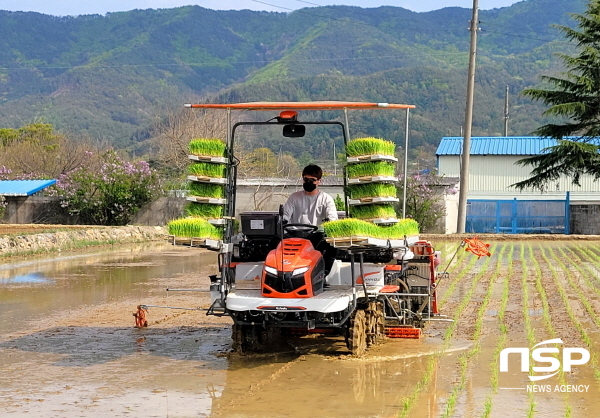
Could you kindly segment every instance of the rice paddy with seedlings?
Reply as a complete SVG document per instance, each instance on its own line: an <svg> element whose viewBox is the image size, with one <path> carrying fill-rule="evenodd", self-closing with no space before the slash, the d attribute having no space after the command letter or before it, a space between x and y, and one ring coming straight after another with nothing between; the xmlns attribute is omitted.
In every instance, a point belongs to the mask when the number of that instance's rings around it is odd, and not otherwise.
<svg viewBox="0 0 600 418"><path fill-rule="evenodd" d="M221 164L205 162L196 162L198 163L193 163L188 166L188 174L196 176L204 176L214 178L224 178L226 175L226 171L227 167L225 164Z"/></svg>
<svg viewBox="0 0 600 418"><path fill-rule="evenodd" d="M349 141L346 147L346 152L348 156L362 156L379 154L384 155L394 156L395 150L395 146L394 142L372 137L360 138Z"/></svg>
<svg viewBox="0 0 600 418"><path fill-rule="evenodd" d="M459 247L460 241L454 242L431 240L435 248L443 251L442 262L437 271L445 271L448 262L456 251L456 256L447 269L451 277L440 280L437 290L440 312L455 321L429 323L422 344L438 341L440 347L422 361L420 380L405 391L398 416L403 417L540 417L587 417L599 407L600 373L597 354L600 342L600 241L568 241L563 239L521 236L512 238L497 236L498 241L483 241L491 243L491 257L478 258ZM530 357L528 371L521 372L520 354L508 355L508 372L499 369L500 353L507 348L534 348L538 343L559 338L563 343L540 345L536 348L556 348L555 352L544 354L544 361ZM563 370L563 350L570 347L588 350L591 359L583 365L573 365L571 371ZM560 365L557 370L548 371L553 364ZM529 376L535 377L542 380L530 380ZM427 409L422 403L431 403Z"/></svg>
<svg viewBox="0 0 600 418"><path fill-rule="evenodd" d="M168 292L164 289L209 289L209 275L217 273L217 254L201 248L185 248L164 243L112 249L72 255L5 263L2 291L5 302L0 308L0 409L5 417L130 416L135 409L136 416L277 417L281 416L355 418L385 417L436 418L501 418L505 417L576 418L596 417L600 408L600 379L596 357L600 346L600 241L581 236L479 236L490 246L491 256L478 258L460 246L461 237L420 235L442 253L442 262L437 271L450 273L436 287L440 312L453 321L427 323L422 339L389 339L370 348L363 358L349 355L342 337L306 338L294 350L273 354L239 356L231 353L231 318L207 317L204 310L149 310L149 328L134 329L131 313L140 304L207 308L210 304L208 292ZM584 348L591 353L591 361L534 383L528 376L542 377L553 373L532 368L552 366L531 357L529 367L522 373L519 354L509 354L509 372L499 371L500 352L506 348L527 348L558 337L564 343L539 346L559 349L544 356L563 366L564 348ZM198 235L183 219L172 222L170 233ZM11 282L10 278L42 273L49 281L42 283ZM212 225L190 218L211 232ZM537 387L545 391L527 391L527 387Z"/></svg>
<svg viewBox="0 0 600 418"><path fill-rule="evenodd" d="M226 156L226 146L225 142L219 139L208 139L201 138L197 139L193 139L189 144L189 153L193 155L201 156L222 157Z"/></svg>
<svg viewBox="0 0 600 418"><path fill-rule="evenodd" d="M397 216L394 208L392 205L384 204L372 204L374 205L352 206L348 209L351 217L364 220L370 220L382 218L384 219L397 218Z"/></svg>
<svg viewBox="0 0 600 418"><path fill-rule="evenodd" d="M372 177L377 176L394 176L395 172L395 164L385 161L376 161L374 162L367 162L356 164L351 164L347 165L346 170L348 178Z"/></svg>

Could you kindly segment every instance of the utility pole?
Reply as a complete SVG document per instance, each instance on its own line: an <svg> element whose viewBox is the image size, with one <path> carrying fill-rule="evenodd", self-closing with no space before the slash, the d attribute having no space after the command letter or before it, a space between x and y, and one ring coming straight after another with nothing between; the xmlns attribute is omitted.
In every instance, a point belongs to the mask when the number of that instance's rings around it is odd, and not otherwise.
<svg viewBox="0 0 600 418"><path fill-rule="evenodd" d="M333 154L334 172L334 176L337 176L337 170L336 153L336 149L335 142L333 142Z"/></svg>
<svg viewBox="0 0 600 418"><path fill-rule="evenodd" d="M470 28L471 34L467 92L464 128L465 132L462 149L462 163L460 175L460 181L459 200L457 230L458 233L464 233L466 224L467 197L469 185L469 170L470 148L472 126L475 78L476 59L477 47L478 17L478 0L473 0L473 5L472 18Z"/></svg>
<svg viewBox="0 0 600 418"><path fill-rule="evenodd" d="M503 133L504 137L508 137L508 130L509 110L509 102L508 98L509 94L509 87L507 84L505 94L504 116L504 129Z"/></svg>

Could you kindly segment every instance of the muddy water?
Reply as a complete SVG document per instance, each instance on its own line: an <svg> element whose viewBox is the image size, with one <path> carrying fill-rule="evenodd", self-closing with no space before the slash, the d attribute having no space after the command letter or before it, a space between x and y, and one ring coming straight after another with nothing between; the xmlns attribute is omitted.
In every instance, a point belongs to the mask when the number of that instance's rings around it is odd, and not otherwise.
<svg viewBox="0 0 600 418"><path fill-rule="evenodd" d="M150 308L149 316L150 328L134 329L132 313L138 303L204 308L209 304L206 293L166 292L166 288L207 288L207 275L215 273L216 254L195 249L159 244L130 246L84 254L69 254L0 265L0 416L21 417L313 417L397 417L414 398L408 417L442 417L449 397L460 379L460 357L475 345L462 330L471 326L484 289L475 291L475 307L467 309L455 336L448 344L441 339L448 323L432 324L423 340L391 340L372 349L362 360L348 356L343 340L304 338L295 341L289 351L274 355L240 357L230 354L230 319L207 317L203 311ZM530 395L524 392L527 376L511 365L511 372L500 374L499 389L494 395L489 383L498 335L497 314L501 290L497 284L487 313L479 351L469 362L467 381L453 416L482 416L485 397L493 394L492 417L526 416ZM572 417L593 416L598 390L591 368L580 367L576 375L565 378L569 384L591 384L588 394L568 394ZM537 416L565 416L565 396L559 393L539 394L535 394ZM522 328L515 324L510 328L507 345L528 346ZM511 297L507 308L518 316L523 310L520 299ZM465 292L457 291L445 306L449 310L457 307ZM538 306L530 305L535 327L540 329ZM514 294L519 292L521 271L515 271ZM443 247L447 258L451 257L455 246ZM557 328L569 324L556 318ZM483 259L472 270L480 271ZM530 298L535 299L534 288L530 288ZM423 384L428 373L432 376Z"/></svg>

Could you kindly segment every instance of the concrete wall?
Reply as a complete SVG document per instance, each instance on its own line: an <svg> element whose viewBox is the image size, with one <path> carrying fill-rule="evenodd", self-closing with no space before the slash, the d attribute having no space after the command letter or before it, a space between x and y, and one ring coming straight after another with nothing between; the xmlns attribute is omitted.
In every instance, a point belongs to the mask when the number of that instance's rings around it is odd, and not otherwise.
<svg viewBox="0 0 600 418"><path fill-rule="evenodd" d="M592 235L600 235L600 205L596 204L587 204L583 205L571 205L570 208L571 213L570 224L571 234Z"/></svg>
<svg viewBox="0 0 600 418"><path fill-rule="evenodd" d="M5 197L7 205L5 209L2 221L14 224L58 224L69 225L76 224L76 218L70 216L61 208L59 199L55 197L39 196L34 195L32 196Z"/></svg>

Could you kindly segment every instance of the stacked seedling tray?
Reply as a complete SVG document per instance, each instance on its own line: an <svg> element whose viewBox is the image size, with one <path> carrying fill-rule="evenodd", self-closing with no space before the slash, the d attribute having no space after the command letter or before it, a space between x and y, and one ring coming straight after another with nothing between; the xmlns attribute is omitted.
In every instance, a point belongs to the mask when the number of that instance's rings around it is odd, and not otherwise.
<svg viewBox="0 0 600 418"><path fill-rule="evenodd" d="M187 218L174 220L168 224L169 232L172 236L174 244L182 244L194 246L206 246L210 248L219 248L223 234L221 226L226 224L224 217L224 207L227 203L225 192L227 181L228 160L226 156L226 146L224 142L218 139L195 139L189 143L189 158L191 163L188 169L188 189L187 204L184 209Z"/></svg>
<svg viewBox="0 0 600 418"><path fill-rule="evenodd" d="M408 219L402 220L398 218L394 206L399 200L397 196L395 167L398 160L394 155L395 151L395 143L376 138L362 138L350 141L346 146L347 162L346 168L348 203L351 218L327 223L324 226L328 241L337 247L353 247L357 246L374 247L404 247L407 243L406 237L418 237L418 225L415 220Z"/></svg>
<svg viewBox="0 0 600 418"><path fill-rule="evenodd" d="M346 150L348 161L346 169L349 197L349 210L351 217L372 222L376 224L390 225L399 222L393 204L398 202L395 185L397 179L395 172L397 158L394 157L395 149L395 143L376 138L361 138L350 141L347 145Z"/></svg>

